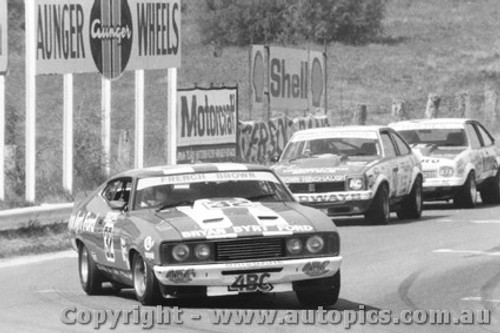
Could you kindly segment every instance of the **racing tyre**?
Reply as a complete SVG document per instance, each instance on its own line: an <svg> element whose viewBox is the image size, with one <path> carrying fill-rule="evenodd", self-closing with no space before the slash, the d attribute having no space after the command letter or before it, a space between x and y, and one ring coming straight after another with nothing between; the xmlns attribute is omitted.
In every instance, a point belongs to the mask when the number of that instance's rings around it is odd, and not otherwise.
<svg viewBox="0 0 500 333"><path fill-rule="evenodd" d="M103 278L101 273L98 269L88 250L85 245L81 244L78 249L78 258L79 276L81 285L83 290L89 295L94 295L102 293L102 286Z"/></svg>
<svg viewBox="0 0 500 333"><path fill-rule="evenodd" d="M134 286L134 290L137 298L141 304L146 305L155 305L160 302L161 296L158 283L153 271L139 254L135 254L133 258L132 265L132 270Z"/></svg>
<svg viewBox="0 0 500 333"><path fill-rule="evenodd" d="M390 220L390 214L389 191L387 185L383 184L379 188L368 211L365 214L365 218L369 223L374 224L388 224Z"/></svg>
<svg viewBox="0 0 500 333"><path fill-rule="evenodd" d="M339 269L336 274L331 277L302 281L296 283L295 290L297 298L301 304L308 307L329 306L334 304L337 302L339 295L341 283L341 274Z"/></svg>
<svg viewBox="0 0 500 333"><path fill-rule="evenodd" d="M477 188L475 178L475 174L472 170L468 176L465 183L462 187L457 193L454 198L454 203L457 207L462 208L473 208L476 206L477 196Z"/></svg>
<svg viewBox="0 0 500 333"><path fill-rule="evenodd" d="M481 191L481 195L482 201L485 204L499 204L500 202L500 168L497 172L496 176L492 178L490 183Z"/></svg>
<svg viewBox="0 0 500 333"><path fill-rule="evenodd" d="M419 176L415 181L415 182L409 195L407 198L405 198L397 212L398 219L417 219L421 217L422 213L422 207L423 203L422 194L422 180Z"/></svg>

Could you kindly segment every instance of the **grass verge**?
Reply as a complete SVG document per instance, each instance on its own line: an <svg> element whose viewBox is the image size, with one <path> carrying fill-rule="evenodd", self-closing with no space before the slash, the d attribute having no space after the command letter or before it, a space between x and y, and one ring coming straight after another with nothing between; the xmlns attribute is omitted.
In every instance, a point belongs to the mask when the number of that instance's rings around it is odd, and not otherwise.
<svg viewBox="0 0 500 333"><path fill-rule="evenodd" d="M61 223L40 226L35 224L29 227L23 228L16 230L0 231L0 258L6 258L15 256L46 253L71 249L70 236L66 223Z"/></svg>

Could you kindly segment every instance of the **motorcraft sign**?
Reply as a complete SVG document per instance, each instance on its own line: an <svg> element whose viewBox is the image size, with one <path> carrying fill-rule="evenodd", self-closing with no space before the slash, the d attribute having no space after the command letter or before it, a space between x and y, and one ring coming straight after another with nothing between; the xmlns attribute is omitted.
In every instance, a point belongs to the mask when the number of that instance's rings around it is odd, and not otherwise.
<svg viewBox="0 0 500 333"><path fill-rule="evenodd" d="M238 91L236 87L225 87L205 89L201 88L187 89L179 89L177 93L178 97L177 130L177 142L178 150L182 156L178 156L178 160L194 159L207 160L217 159L221 157L234 157L236 153L238 114Z"/></svg>
<svg viewBox="0 0 500 333"><path fill-rule="evenodd" d="M180 0L36 0L36 15L37 23L36 42L37 74L61 74L68 73L99 72L108 79L118 78L125 70L173 68L180 66L181 42L181 13Z"/></svg>
<svg viewBox="0 0 500 333"><path fill-rule="evenodd" d="M8 67L8 33L7 29L8 25L7 4L7 0L0 0L0 74L6 72Z"/></svg>

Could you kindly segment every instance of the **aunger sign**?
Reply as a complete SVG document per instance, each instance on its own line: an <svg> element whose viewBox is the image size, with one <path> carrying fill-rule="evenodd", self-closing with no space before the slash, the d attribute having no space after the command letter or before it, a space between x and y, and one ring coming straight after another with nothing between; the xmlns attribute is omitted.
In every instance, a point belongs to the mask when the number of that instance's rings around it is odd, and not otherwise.
<svg viewBox="0 0 500 333"><path fill-rule="evenodd" d="M8 63L8 36L7 29L8 25L7 6L7 0L0 0L0 74L7 71Z"/></svg>
<svg viewBox="0 0 500 333"><path fill-rule="evenodd" d="M181 13L180 0L86 0L37 0L37 43L36 47L37 57L37 74L57 74L99 71L105 78L114 79L120 76L125 70L146 69L160 69L180 66L181 42Z"/></svg>

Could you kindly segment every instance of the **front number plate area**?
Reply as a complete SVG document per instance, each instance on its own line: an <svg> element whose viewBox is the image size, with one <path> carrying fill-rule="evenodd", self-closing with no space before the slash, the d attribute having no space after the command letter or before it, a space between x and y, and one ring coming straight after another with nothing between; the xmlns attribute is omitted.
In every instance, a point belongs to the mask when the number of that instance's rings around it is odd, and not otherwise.
<svg viewBox="0 0 500 333"><path fill-rule="evenodd" d="M228 287L228 291L235 292L243 293L262 292L271 292L274 288L272 284L265 282L270 277L270 273L249 273L247 274L242 274L237 276L232 284Z"/></svg>

